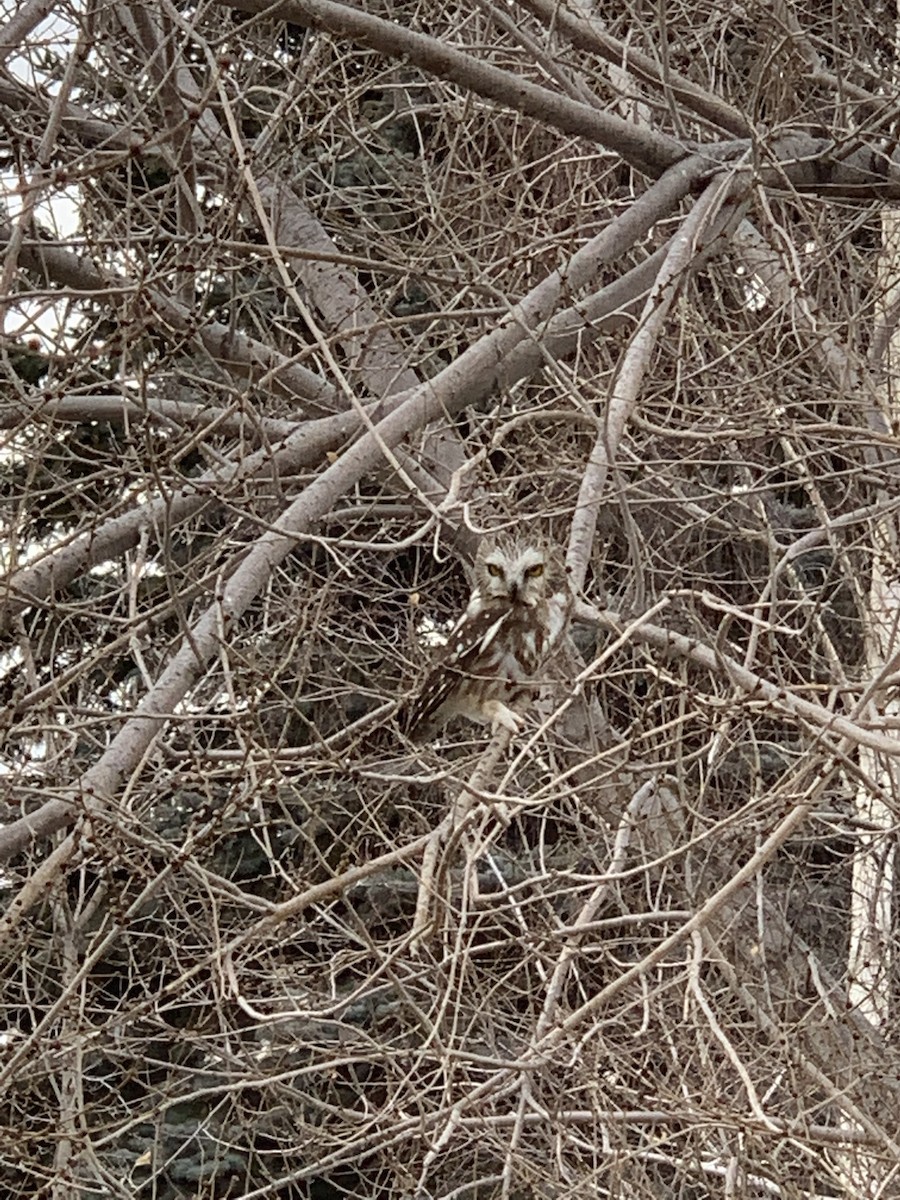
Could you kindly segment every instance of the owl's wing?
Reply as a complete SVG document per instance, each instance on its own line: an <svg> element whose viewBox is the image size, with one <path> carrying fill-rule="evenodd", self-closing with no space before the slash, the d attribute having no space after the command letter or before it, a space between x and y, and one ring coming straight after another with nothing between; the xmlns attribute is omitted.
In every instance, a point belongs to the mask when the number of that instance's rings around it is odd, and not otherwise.
<svg viewBox="0 0 900 1200"><path fill-rule="evenodd" d="M485 660L512 613L506 603L488 604L474 611L467 610L455 625L438 661L433 665L420 690L407 709L405 725L408 731L429 720L452 695L466 676L472 677L484 673L490 659Z"/></svg>

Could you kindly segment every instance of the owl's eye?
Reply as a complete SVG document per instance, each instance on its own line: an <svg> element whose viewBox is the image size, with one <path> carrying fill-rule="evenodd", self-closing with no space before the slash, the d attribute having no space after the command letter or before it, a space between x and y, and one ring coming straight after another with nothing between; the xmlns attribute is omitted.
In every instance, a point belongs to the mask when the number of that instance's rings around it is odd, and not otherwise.
<svg viewBox="0 0 900 1200"><path fill-rule="evenodd" d="M487 563L487 572L493 577L500 577L502 574L502 569L497 563Z"/></svg>
<svg viewBox="0 0 900 1200"><path fill-rule="evenodd" d="M537 563L526 569L525 573L525 577L531 579L539 578L544 572L544 565L541 563Z"/></svg>

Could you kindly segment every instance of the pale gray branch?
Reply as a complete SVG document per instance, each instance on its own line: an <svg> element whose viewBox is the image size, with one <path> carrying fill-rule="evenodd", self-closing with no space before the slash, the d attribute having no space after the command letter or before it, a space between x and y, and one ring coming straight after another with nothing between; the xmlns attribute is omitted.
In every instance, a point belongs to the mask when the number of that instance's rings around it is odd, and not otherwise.
<svg viewBox="0 0 900 1200"><path fill-rule="evenodd" d="M575 288L591 277L603 262L618 256L682 197L693 176L681 166L661 179L615 222L574 255L567 267L543 280L515 309L500 327L468 349L433 380L418 387L334 462L289 506L272 530L262 536L223 586L222 592L192 629L154 687L147 694L97 763L84 775L78 790L110 801L123 780L136 768L159 730L197 680L208 662L275 568L292 551L297 535L306 531L364 476L383 463L383 447L395 448L406 435L448 412L457 412L490 387L500 361L535 327L548 318L565 284ZM64 826L72 817L72 806L64 800L53 800L36 813L16 821L0 833L0 862L27 847L38 827L44 832ZM43 587L52 585L51 573Z"/></svg>
<svg viewBox="0 0 900 1200"><path fill-rule="evenodd" d="M577 14L565 5L548 0L520 0L521 5L542 20L547 26L559 31L574 46L600 55L658 91L663 91L663 82L658 61L653 57L609 34L587 6L580 6ZM665 89L672 94L677 102L712 124L738 137L750 137L752 130L744 114L723 100L677 72L670 70L665 75Z"/></svg>
<svg viewBox="0 0 900 1200"><path fill-rule="evenodd" d="M487 98L492 99L567 133L585 137L621 155L634 168L654 178L700 149L715 163L735 162L753 155L760 178L775 185L782 178L799 190L858 198L900 198L900 162L894 147L860 146L839 157L832 139L796 132L774 136L771 142L756 148L750 139L686 147L671 138L552 92L423 34L409 30L356 8L329 0L239 0L229 0L232 8L326 30L359 42L390 56L410 61L423 70Z"/></svg>
<svg viewBox="0 0 900 1200"><path fill-rule="evenodd" d="M346 36L392 57L406 59L426 71L551 125L566 133L583 136L620 153L628 163L649 176L659 176L687 155L675 140L596 109L486 63L439 40L395 24L355 7L326 0L280 0L272 5L265 0L241 0L231 8L325 29L339 36Z"/></svg>
<svg viewBox="0 0 900 1200"><path fill-rule="evenodd" d="M632 640L649 645L663 652L687 659L716 675L724 676L750 698L765 700L772 708L795 720L813 727L823 737L830 734L838 735L854 745L865 746L893 757L900 755L900 739L880 733L775 684L743 666L737 659L702 644L695 639L657 625L634 622ZM587 603L576 603L573 616L618 632L625 621L619 614L598 609Z"/></svg>
<svg viewBox="0 0 900 1200"><path fill-rule="evenodd" d="M566 563L571 587L578 593L583 588L588 569L599 510L610 467L616 456L619 444L638 397L653 348L663 328L667 314L688 271L693 267L699 245L714 240L734 217L732 190L735 180L727 178L712 181L672 241L653 290L647 300L639 326L629 345L608 404L605 425L595 443L584 474L571 526Z"/></svg>
<svg viewBox="0 0 900 1200"><path fill-rule="evenodd" d="M71 537L5 578L0 606L0 632L8 631L16 615L32 605L44 602L92 567L122 554L135 545L143 530L147 530L156 540L185 520L220 502L225 494L271 468L290 469L318 464L326 452L342 442L358 425L358 415L348 412L320 419L297 427L281 444L267 446L229 467L212 469L177 491L152 500L116 517L109 518L98 527Z"/></svg>
<svg viewBox="0 0 900 1200"><path fill-rule="evenodd" d="M146 318L176 333L196 336L210 355L237 377L258 380L265 377L266 385L294 401L303 401L320 411L334 411L339 405L337 393L322 377L274 350L268 345L219 322L206 319L157 291L124 277L100 270L86 259L42 240L26 239L20 253L20 264L48 281L84 295L103 299L112 306L118 303L132 303L143 309ZM0 251L10 242L11 228L0 221Z"/></svg>
<svg viewBox="0 0 900 1200"><path fill-rule="evenodd" d="M300 431L302 422L259 415L242 410L236 406L222 407L185 400L154 397L138 400L127 395L83 393L57 398L47 398L34 405L14 400L0 402L0 428L12 429L32 421L57 421L79 423L87 421L101 421L121 427L128 422L148 420L163 427L174 428L210 429L219 435L233 436L252 441L281 441Z"/></svg>

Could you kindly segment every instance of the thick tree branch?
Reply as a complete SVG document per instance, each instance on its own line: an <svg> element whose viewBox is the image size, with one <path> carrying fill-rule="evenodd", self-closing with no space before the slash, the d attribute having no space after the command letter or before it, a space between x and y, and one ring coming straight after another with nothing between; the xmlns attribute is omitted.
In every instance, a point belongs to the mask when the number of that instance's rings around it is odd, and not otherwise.
<svg viewBox="0 0 900 1200"><path fill-rule="evenodd" d="M25 241L19 256L21 265L47 282L91 298L102 298L112 305L123 303L134 304L145 320L168 332L197 338L211 356L229 369L235 377L256 380L265 378L266 386L295 401L302 401L318 411L334 411L339 405L335 389L318 375L262 342L219 322L207 319L146 285L99 269L86 259L43 240L31 238ZM8 225L0 222L0 251L7 247L12 231Z"/></svg>
<svg viewBox="0 0 900 1200"><path fill-rule="evenodd" d="M118 557L135 546L144 531L159 542L182 522L221 502L251 479L260 477L273 469L288 470L317 465L329 450L333 450L358 428L358 414L349 411L300 425L282 442L269 445L226 468L216 468L161 497L149 501L66 540L0 581L0 633L8 633L17 614L35 604L45 603L94 566Z"/></svg>
<svg viewBox="0 0 900 1200"><path fill-rule="evenodd" d="M394 449L401 440L443 414L457 412L489 389L500 364L527 334L549 318L565 286L576 288L592 277L602 263L616 258L685 195L693 178L683 165L656 183L625 213L575 255L565 269L551 274L514 308L509 318L495 331L472 346L433 380L418 387L326 469L287 509L270 531L263 535L224 584L221 593L193 627L165 671L95 765L83 777L77 788L89 805L110 803L118 787L139 765L159 730L194 684L223 639L227 642L239 618L304 532L360 480L383 463L385 448ZM33 815L22 818L0 832L0 862L27 848L38 828L43 834L68 824L75 814L70 802L54 799Z"/></svg>
<svg viewBox="0 0 900 1200"><path fill-rule="evenodd" d="M295 420L267 417L243 410L239 405L219 406L161 396L137 400L126 394L102 394L80 393L60 398L46 398L35 404L12 400L0 402L0 429L14 429L32 421L47 422L57 421L77 423L99 421L123 427L129 422L148 420L165 428L189 428L242 439L251 442L283 440L300 431L304 423Z"/></svg>
<svg viewBox="0 0 900 1200"><path fill-rule="evenodd" d="M723 228L735 218L733 178L712 181L669 246L669 250L647 302L637 331L631 339L608 404L603 429L596 441L584 473L571 525L566 562L570 585L577 594L583 588L589 565L598 515L610 466L615 459L620 441L637 400L653 349L678 290L696 261L698 248L716 240Z"/></svg>
<svg viewBox="0 0 900 1200"><path fill-rule="evenodd" d="M550 316L560 297L580 290L592 280L604 262L614 261L666 214L688 193L696 172L706 170L704 163L684 163L651 187L632 207L574 255L564 269L552 273L523 300L496 330L482 338L432 380L412 393L412 397L434 396L430 419L459 411L489 394L503 375L508 358L521 343L528 342ZM211 502L207 494L196 495L192 487L165 502L151 502L147 510L126 514L105 524L101 530L88 531L1 582L0 630L7 628L15 613L68 584L84 570L133 544L143 527L155 528L158 520L173 522L176 513L189 516ZM290 441L290 452L308 446L319 452L319 438L342 437L359 422L357 414L344 414L346 421L328 421L300 428ZM375 421L402 406L406 412L407 398L395 396L371 411ZM246 479L264 465L265 453L232 470ZM75 271L67 254L55 250L52 262L59 260L67 271ZM610 307L620 304L620 291L614 285L608 293ZM339 496L338 492L315 516L327 513ZM372 469L383 461L377 450L370 459ZM529 361L533 369L540 360L529 347ZM397 436L397 441L420 425L415 422ZM595 309L595 317L605 315Z"/></svg>
<svg viewBox="0 0 900 1200"><path fill-rule="evenodd" d="M609 34L587 8L581 8L578 13L550 0L520 0L521 5L580 49L599 54L609 62L623 69L658 92L666 91L682 106L725 132L740 138L751 137L752 129L744 114L734 107L677 72L669 70L663 80L658 60Z"/></svg>
<svg viewBox="0 0 900 1200"><path fill-rule="evenodd" d="M893 757L900 755L900 740L867 727L852 718L845 717L773 683L747 668L735 658L704 645L695 639L654 624L634 623L632 637L634 641L652 646L661 651L687 660L719 676L723 675L750 698L765 700L772 708L797 721L812 727L821 738L838 735L854 745L864 746ZM626 622L619 614L602 610L584 602L576 604L572 614L577 618L618 632ZM863 689L862 698L856 703L859 708L867 697L870 689Z"/></svg>
<svg viewBox="0 0 900 1200"><path fill-rule="evenodd" d="M228 6L246 12L320 28L373 48L391 57L405 59L429 73L455 83L465 89L508 106L571 135L582 136L618 152L630 165L652 177L657 177L686 156L686 151L668 136L640 128L621 118L607 114L484 62L437 39L402 27L352 6L325 0L281 0L273 4L260 0L227 0Z"/></svg>
<svg viewBox="0 0 900 1200"><path fill-rule="evenodd" d="M900 163L893 149L890 156L878 148L862 147L845 156L831 139L795 132L773 137L770 143L755 144L749 140L682 146L673 139L596 110L485 63L434 38L401 27L359 9L328 0L278 0L273 5L263 0L224 0L232 8L326 30L395 57L407 60L425 71L573 135L582 136L620 154L627 163L651 177L658 176L688 156L701 150L715 162L753 161L760 178L771 185L783 180L795 189L862 199L900 199Z"/></svg>

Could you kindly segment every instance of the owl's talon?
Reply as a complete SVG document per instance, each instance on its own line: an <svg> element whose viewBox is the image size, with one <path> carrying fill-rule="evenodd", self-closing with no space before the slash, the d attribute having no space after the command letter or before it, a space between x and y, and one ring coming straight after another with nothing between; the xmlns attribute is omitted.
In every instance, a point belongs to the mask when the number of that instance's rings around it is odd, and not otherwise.
<svg viewBox="0 0 900 1200"><path fill-rule="evenodd" d="M492 735L496 736L503 728L513 734L517 734L521 729L523 722L522 716L510 708L501 701L497 700L488 700L483 706L483 711L491 723Z"/></svg>

